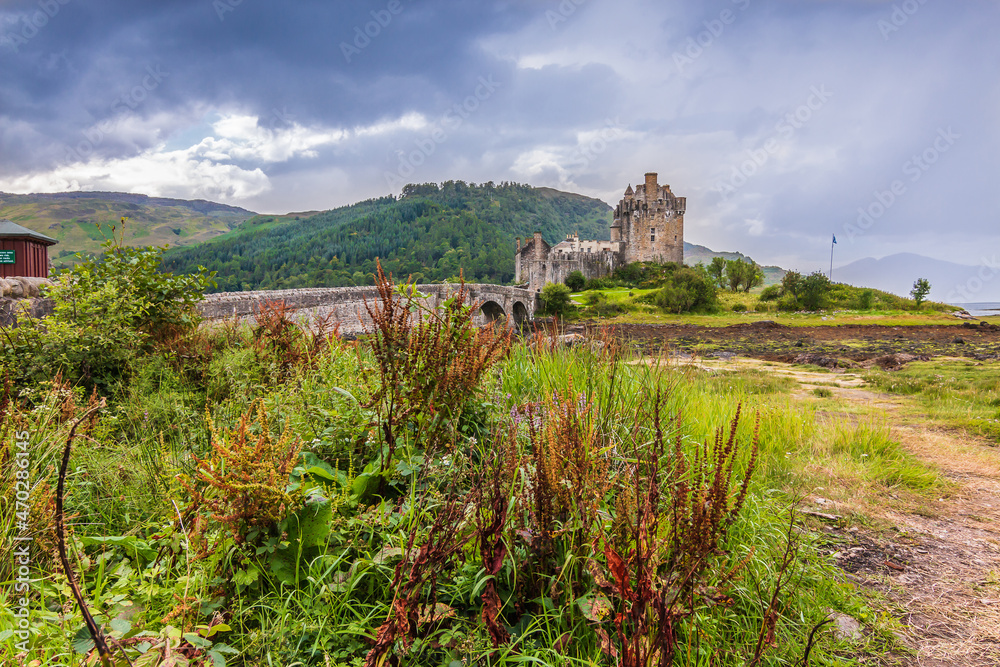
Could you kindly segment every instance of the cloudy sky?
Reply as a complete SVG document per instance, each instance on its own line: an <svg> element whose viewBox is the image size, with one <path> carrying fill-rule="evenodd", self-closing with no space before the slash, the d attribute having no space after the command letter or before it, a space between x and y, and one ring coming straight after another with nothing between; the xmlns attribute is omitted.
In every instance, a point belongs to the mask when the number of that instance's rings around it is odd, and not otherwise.
<svg viewBox="0 0 1000 667"><path fill-rule="evenodd" d="M719 0L668 2L661 0L377 0L269 2L262 0L0 0L0 192L111 190L221 201L266 213L323 209L399 191L403 182L510 180L578 192L616 203L625 187L652 170L688 201L687 239L720 250L742 250L759 261L809 271L828 265L831 235L838 238L836 264L907 251L976 266L1000 250L1000 200L994 180L1000 172L1000 4L993 0Z"/></svg>

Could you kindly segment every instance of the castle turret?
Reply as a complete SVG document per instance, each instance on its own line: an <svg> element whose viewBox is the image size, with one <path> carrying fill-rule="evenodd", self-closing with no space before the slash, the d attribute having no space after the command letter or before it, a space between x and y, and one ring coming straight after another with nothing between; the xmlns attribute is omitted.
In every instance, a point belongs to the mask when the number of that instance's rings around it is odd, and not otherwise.
<svg viewBox="0 0 1000 667"><path fill-rule="evenodd" d="M645 200L647 203L651 203L657 200L659 192L659 187L657 181L658 174L654 172L645 173L645 190L644 188Z"/></svg>
<svg viewBox="0 0 1000 667"><path fill-rule="evenodd" d="M638 261L683 262L683 220L687 200L673 196L669 185L659 186L657 172L647 172L643 181L633 192L631 184L615 211L611 231L612 240L621 242L620 261L625 264Z"/></svg>

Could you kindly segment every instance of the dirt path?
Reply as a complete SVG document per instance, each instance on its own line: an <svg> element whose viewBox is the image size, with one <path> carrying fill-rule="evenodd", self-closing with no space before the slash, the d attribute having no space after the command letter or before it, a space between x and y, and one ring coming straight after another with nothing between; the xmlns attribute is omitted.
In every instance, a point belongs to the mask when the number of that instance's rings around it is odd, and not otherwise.
<svg viewBox="0 0 1000 667"><path fill-rule="evenodd" d="M793 394L798 401L816 401L815 388L825 388L853 409L873 410L890 425L894 437L911 453L941 473L953 486L940 499L911 495L888 503L868 502L861 507L813 496L807 502L807 509L822 513L851 514L857 509L888 529L827 527L833 546L831 555L851 581L883 592L896 607L895 614L905 626L900 640L914 652L895 661L872 657L862 661L868 664L896 664L929 667L933 666L990 667L1000 666L1000 450L957 431L936 427L906 408L906 398L866 390L860 377L846 373L827 373L803 371L784 364L748 359L734 359L722 362L697 362L708 368L756 368L794 379L800 384ZM837 418L847 413L823 413Z"/></svg>

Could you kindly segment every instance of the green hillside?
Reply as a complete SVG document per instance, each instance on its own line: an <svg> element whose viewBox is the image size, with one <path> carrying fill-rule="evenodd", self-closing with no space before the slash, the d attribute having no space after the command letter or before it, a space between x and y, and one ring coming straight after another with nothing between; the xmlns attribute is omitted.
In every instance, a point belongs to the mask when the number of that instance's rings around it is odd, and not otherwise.
<svg viewBox="0 0 1000 667"><path fill-rule="evenodd" d="M73 192L65 193L23 195L0 193L0 219L8 219L25 227L56 239L59 243L50 250L50 259L56 268L67 265L77 252L98 252L104 239L98 226L116 223L123 217L129 217L125 235L125 243L132 246L155 245L185 246L200 243L226 233L255 214L244 209L201 200L192 201L150 197L143 195L107 192Z"/></svg>
<svg viewBox="0 0 1000 667"><path fill-rule="evenodd" d="M174 272L192 272L200 265L218 271L218 291L371 284L377 257L386 271L401 278L412 275L416 281L431 282L455 278L461 269L469 282L507 283L514 279L514 238L540 230L548 242L555 243L574 231L586 238L608 239L612 209L604 202L579 195L513 183L471 185L459 180L440 184L406 185L401 196L375 199L309 216L256 216L233 231L203 244L168 251L164 268Z"/></svg>

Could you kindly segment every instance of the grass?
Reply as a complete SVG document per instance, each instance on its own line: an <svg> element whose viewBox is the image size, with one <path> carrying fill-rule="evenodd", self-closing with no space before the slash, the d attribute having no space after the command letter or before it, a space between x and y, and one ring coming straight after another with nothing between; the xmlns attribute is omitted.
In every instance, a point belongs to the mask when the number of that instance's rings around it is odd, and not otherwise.
<svg viewBox="0 0 1000 667"><path fill-rule="evenodd" d="M1000 445L1000 361L976 361L961 359L940 358L924 362L914 362L895 372L874 370L865 374L865 380L874 387L885 392L913 397L921 412L928 418L942 424L963 429Z"/></svg>
<svg viewBox="0 0 1000 667"><path fill-rule="evenodd" d="M818 536L799 526L800 543L790 572L781 568L791 506L818 487L840 486L848 493L923 492L940 484L934 473L909 456L878 421L822 420L815 406L792 398L795 381L758 370L716 371L670 365L612 345L560 347L545 339L518 343L487 375L454 425L453 440L442 456L419 448L420 420L401 430L400 455L379 478L380 434L375 360L365 346L336 341L316 356L303 355L289 371L264 344L267 336L248 327L201 331L202 352L179 357L167 352L147 356L73 452L68 498L77 568L85 594L110 632L145 631L152 651L178 633L223 622L227 629L200 640L235 664L360 665L399 597L398 568L411 567L410 548L427 544L449 496L483 486L476 481L507 441L520 459L500 497L511 507L503 542L510 551L495 574L486 574L476 539L460 545L419 600L445 605L446 620L420 622L410 644L393 645L405 664L610 664L597 629L614 633L612 618L591 619L588 604L615 594L594 584L591 571L629 513L633 474L662 429L690 457L741 409L734 470L756 469L745 505L726 534L703 585L725 591L729 601L705 601L677 620L679 664L745 665L768 618L767 591L791 576L774 619L774 643L761 664L790 665L800 662L809 630L832 609L854 615L867 614L867 603L818 556ZM222 517L194 519L197 507L179 480L191 478L218 433L234 433L256 400L262 402L272 434L287 431L303 443L303 456L288 486L303 505L283 518L277 533L233 540ZM580 432L600 444L586 453L587 484L578 487L566 476L553 493L573 499L556 534L551 558L533 550L532 493L537 486L536 435L556 406L581 414ZM65 581L40 555L32 589L32 659L76 666L85 658L73 648L82 620L69 602ZM27 393L16 414L17 424L33 434L33 479L51 481L56 449L68 430L70 413L87 401L79 391L39 387ZM494 581L505 626L519 641L494 647L483 623L483 589ZM822 630L813 653L814 664L837 664L861 648ZM8 611L0 612L0 653L9 661L16 652ZM890 643L892 623L886 619L866 623L872 635ZM475 535L474 503L456 529L460 535ZM726 585L720 573L739 567L739 575ZM11 571L0 569L4 592L10 589ZM13 525L1 523L6 545ZM291 573L274 565L292 562Z"/></svg>
<svg viewBox="0 0 1000 667"><path fill-rule="evenodd" d="M583 309L581 317L599 317L608 324L690 324L702 326L726 326L763 321L773 321L786 326L827 326L876 324L888 326L943 325L959 326L964 322L945 310L931 310L942 305L928 305L921 311L885 309L875 310L858 310L842 309L819 312L786 312L777 310L776 303L759 302L759 293L733 293L726 290L719 290L720 310L712 314L677 314L666 313L652 305L637 302L639 298L657 290L633 288L617 288L576 293L571 295L574 302ZM617 306L624 312L619 313L588 310L586 306L597 297ZM745 312L733 312L732 307L737 304L747 307Z"/></svg>

